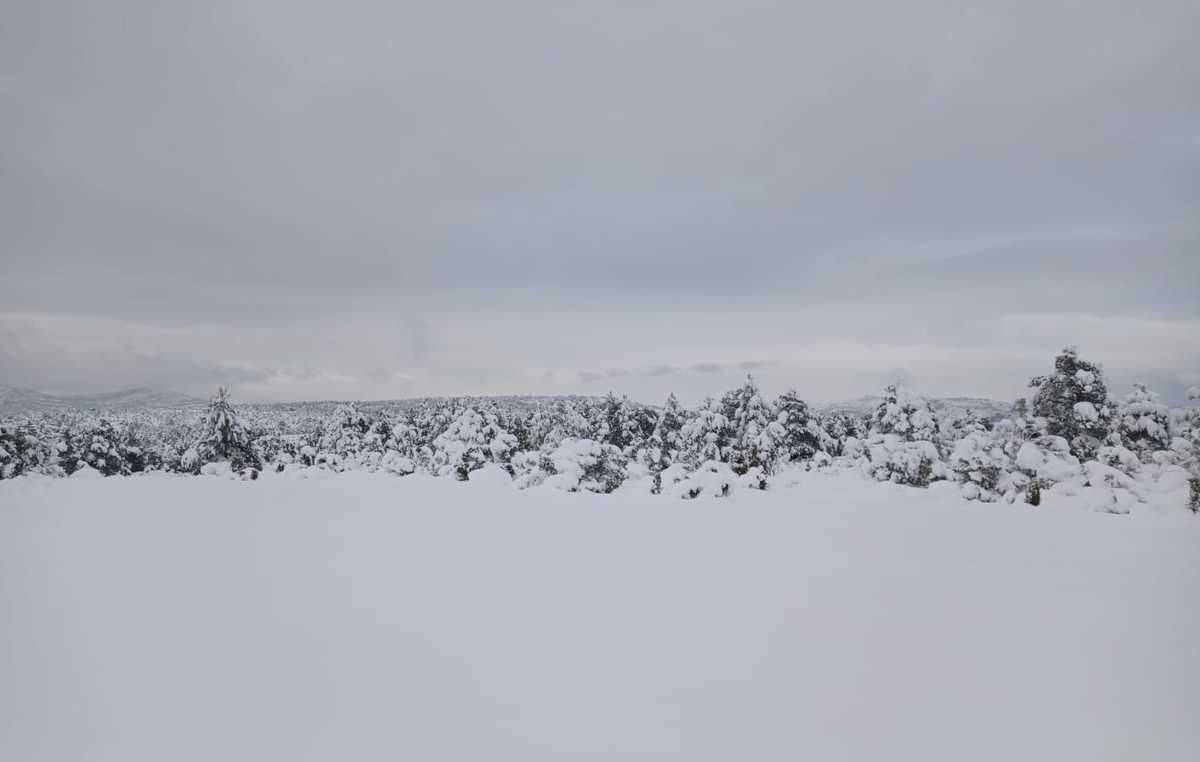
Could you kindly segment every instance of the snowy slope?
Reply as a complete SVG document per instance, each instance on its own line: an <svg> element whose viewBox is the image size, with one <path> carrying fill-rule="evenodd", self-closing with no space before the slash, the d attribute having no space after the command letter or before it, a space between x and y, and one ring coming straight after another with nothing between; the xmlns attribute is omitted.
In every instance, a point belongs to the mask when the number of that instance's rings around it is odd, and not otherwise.
<svg viewBox="0 0 1200 762"><path fill-rule="evenodd" d="M519 494L505 483L310 471L308 480L267 474L257 482L160 475L92 480L24 478L0 482L0 759L23 760L606 760L1193 760L1200 745L1200 610L1193 591L1200 576L1200 525L1189 516L1146 519L963 503L944 494L813 473L796 487L717 500L678 501L627 494L568 494L542 487Z"/></svg>
<svg viewBox="0 0 1200 762"><path fill-rule="evenodd" d="M932 409L941 416L952 419L959 418L969 410L981 418L991 420L997 420L1009 414L1012 408L1011 404L992 399L963 397L926 398ZM877 408L883 397L876 395L868 395L857 399L834 402L813 403L812 408L816 411L823 414L838 413L857 417L871 413Z"/></svg>
<svg viewBox="0 0 1200 762"><path fill-rule="evenodd" d="M0 415L12 415L58 411L70 409L112 411L131 411L145 409L195 408L203 404L202 400L174 392L144 388L138 388L100 394L60 396L17 387L0 386Z"/></svg>

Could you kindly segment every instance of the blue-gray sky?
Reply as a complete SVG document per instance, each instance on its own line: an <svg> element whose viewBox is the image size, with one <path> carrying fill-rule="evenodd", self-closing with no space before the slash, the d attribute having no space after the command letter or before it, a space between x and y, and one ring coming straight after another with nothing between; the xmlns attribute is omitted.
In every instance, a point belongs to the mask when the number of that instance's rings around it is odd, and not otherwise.
<svg viewBox="0 0 1200 762"><path fill-rule="evenodd" d="M1117 387L1142 377L1173 398L1200 373L1200 4L1180 1L955 3L655 2L171 2L20 0L6 5L0 51L0 382L72 393L146 384L199 394L224 381L243 399L382 398L432 394L619 391L650 402L673 390L693 401L753 372L770 392L793 384L814 400L854 397L900 377L929 393L1013 397L1065 342L1106 366Z"/></svg>

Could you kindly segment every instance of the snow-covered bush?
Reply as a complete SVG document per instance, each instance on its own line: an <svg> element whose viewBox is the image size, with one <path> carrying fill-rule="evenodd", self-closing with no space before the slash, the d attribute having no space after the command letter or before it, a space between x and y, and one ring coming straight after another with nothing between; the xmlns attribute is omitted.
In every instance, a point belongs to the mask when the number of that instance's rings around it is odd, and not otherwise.
<svg viewBox="0 0 1200 762"><path fill-rule="evenodd" d="M546 485L567 491L584 491L608 493L620 486L625 476L626 457L617 447L588 439L567 438L551 450L541 463L541 468L547 472Z"/></svg>
<svg viewBox="0 0 1200 762"><path fill-rule="evenodd" d="M739 478L728 464L718 461L707 461L685 475L681 471L670 474L670 480L664 478L663 493L686 499L693 499L699 497L727 497L732 493Z"/></svg>
<svg viewBox="0 0 1200 762"><path fill-rule="evenodd" d="M928 440L907 441L897 434L872 434L866 444L867 458L863 463L864 472L878 481L888 481L899 484L918 487L928 486L932 481L946 478L946 470L935 445Z"/></svg>
<svg viewBox="0 0 1200 762"><path fill-rule="evenodd" d="M900 385L890 385L885 388L883 398L871 417L870 430L871 435L896 435L906 442L928 442L937 450L940 443L938 418L925 399L911 393Z"/></svg>
<svg viewBox="0 0 1200 762"><path fill-rule="evenodd" d="M1132 390L1123 400L1117 410L1117 433L1128 448L1135 452L1141 461L1148 463L1153 460L1153 453L1170 449L1171 442L1170 429L1171 416L1169 408L1161 402L1157 394L1148 390L1145 384L1135 383Z"/></svg>
<svg viewBox="0 0 1200 762"><path fill-rule="evenodd" d="M1010 473L1012 464L1001 445L989 432L978 430L968 434L956 442L947 463L962 484L962 493L965 498L990 502L1000 499L1011 487Z"/></svg>
<svg viewBox="0 0 1200 762"><path fill-rule="evenodd" d="M433 470L438 475L452 475L461 480L466 480L469 473L488 463L495 463L506 468L517 443L515 437L501 428L496 415L490 411L480 411L469 407L464 409L434 441Z"/></svg>
<svg viewBox="0 0 1200 762"><path fill-rule="evenodd" d="M927 486L933 481L946 478L948 472L941 459L938 419L926 401L895 385L886 387L883 399L872 415L870 434L862 449L865 455L859 462L864 473L877 480L919 487ZM843 448L848 451L859 450L858 443L848 440Z"/></svg>
<svg viewBox="0 0 1200 762"><path fill-rule="evenodd" d="M34 427L28 424L20 427L0 426L0 479L9 479L27 473L53 473L57 465L57 449L51 444L43 440Z"/></svg>
<svg viewBox="0 0 1200 762"><path fill-rule="evenodd" d="M1079 477L1082 472L1080 461L1071 453L1069 443L1061 437L1047 435L1022 443L1015 458L1015 465L1018 470L1027 480L1027 502L1037 505L1043 491L1060 483L1066 483Z"/></svg>

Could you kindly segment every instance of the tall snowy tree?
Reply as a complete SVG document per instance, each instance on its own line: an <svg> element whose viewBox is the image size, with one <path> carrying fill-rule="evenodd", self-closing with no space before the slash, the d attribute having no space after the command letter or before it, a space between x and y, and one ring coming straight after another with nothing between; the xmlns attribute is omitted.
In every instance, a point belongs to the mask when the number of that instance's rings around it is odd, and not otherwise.
<svg viewBox="0 0 1200 762"><path fill-rule="evenodd" d="M682 427L680 434L683 445L683 453L682 460L693 469L708 461L725 461L730 439L730 425L728 420L720 411L711 398L704 402Z"/></svg>
<svg viewBox="0 0 1200 762"><path fill-rule="evenodd" d="M1111 411L1102 372L1099 366L1080 359L1075 347L1067 347L1055 358L1055 373L1031 379L1030 386L1036 390L1032 404L1033 414L1045 419L1047 433L1067 440L1073 454L1081 460L1093 459L1108 434Z"/></svg>
<svg viewBox="0 0 1200 762"><path fill-rule="evenodd" d="M746 382L740 387L727 393L722 399L722 413L729 425L728 462L735 473L741 475L748 473L752 469L759 469L766 474L772 473L786 432L776 419L776 413L762 397L752 378L748 376Z"/></svg>
<svg viewBox="0 0 1200 762"><path fill-rule="evenodd" d="M262 469L262 462L252 446L251 438L240 422L225 387L220 387L210 402L201 425L200 439L185 456L183 467L198 471L205 463L228 461L232 470L239 471L246 468L257 470Z"/></svg>
<svg viewBox="0 0 1200 762"><path fill-rule="evenodd" d="M790 390L779 396L776 406L778 413L777 420L783 431L781 443L781 458L788 461L802 461L811 459L818 451L829 452L832 448L831 438L822 427L816 417L812 415L807 404L795 390Z"/></svg>
<svg viewBox="0 0 1200 762"><path fill-rule="evenodd" d="M1178 424L1179 437L1172 444L1172 449L1181 453L1183 457L1183 464L1189 473L1190 492L1189 507L1195 513L1200 513L1200 387L1192 387L1187 392L1188 404Z"/></svg>

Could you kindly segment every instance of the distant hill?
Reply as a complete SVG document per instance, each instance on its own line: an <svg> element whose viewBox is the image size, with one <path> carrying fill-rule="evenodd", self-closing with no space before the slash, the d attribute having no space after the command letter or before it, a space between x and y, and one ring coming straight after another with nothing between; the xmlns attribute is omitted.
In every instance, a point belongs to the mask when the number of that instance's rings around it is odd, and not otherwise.
<svg viewBox="0 0 1200 762"><path fill-rule="evenodd" d="M204 401L194 397L170 391L144 388L129 389L105 393L86 395L54 395L34 390L8 386L0 386L0 415L8 415L58 411L72 409L110 411L121 411L139 409L191 408L203 405Z"/></svg>
<svg viewBox="0 0 1200 762"><path fill-rule="evenodd" d="M962 397L948 397L944 398L927 398L932 408L940 415L952 418L960 417L969 410L975 413L978 417L989 420L997 420L1006 416L1011 412L1012 404L991 399ZM868 414L878 406L882 398L878 396L872 395L846 401L823 403L815 403L812 408L823 414L839 413L844 415L859 416Z"/></svg>

